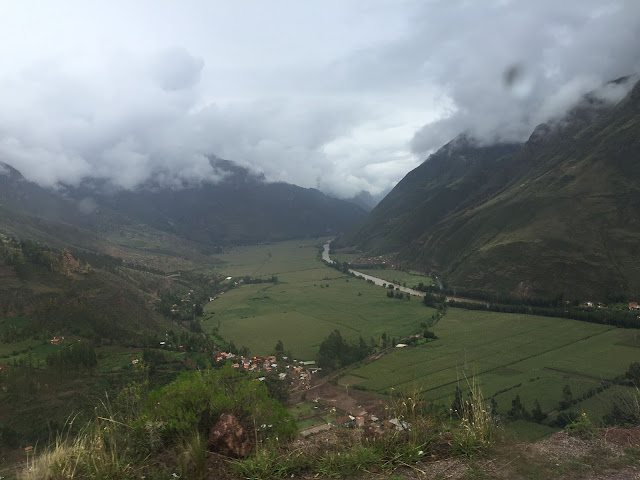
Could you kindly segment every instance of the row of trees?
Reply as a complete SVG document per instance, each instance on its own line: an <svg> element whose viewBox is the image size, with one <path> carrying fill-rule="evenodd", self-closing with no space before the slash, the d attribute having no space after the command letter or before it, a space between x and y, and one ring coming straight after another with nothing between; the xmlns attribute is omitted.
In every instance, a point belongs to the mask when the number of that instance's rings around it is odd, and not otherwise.
<svg viewBox="0 0 640 480"><path fill-rule="evenodd" d="M359 361L367 357L373 350L369 347L361 336L358 343L350 343L344 340L339 330L335 329L321 344L318 353L318 365L326 373L339 369L345 366Z"/></svg>
<svg viewBox="0 0 640 480"><path fill-rule="evenodd" d="M97 366L97 357L94 348L90 343L83 341L79 341L67 346L62 346L55 352L46 357L46 363L49 367L61 369L71 369L78 370L82 368L90 370Z"/></svg>
<svg viewBox="0 0 640 480"><path fill-rule="evenodd" d="M525 305L519 305L499 304L491 303L487 304L467 302L449 301L448 306L463 308L471 310L482 310L506 313L513 313L553 317L565 318L594 323L618 326L624 328L640 328L640 319L637 318L637 313L630 311L620 311L609 309L587 310L580 308L566 306L560 307L537 307Z"/></svg>

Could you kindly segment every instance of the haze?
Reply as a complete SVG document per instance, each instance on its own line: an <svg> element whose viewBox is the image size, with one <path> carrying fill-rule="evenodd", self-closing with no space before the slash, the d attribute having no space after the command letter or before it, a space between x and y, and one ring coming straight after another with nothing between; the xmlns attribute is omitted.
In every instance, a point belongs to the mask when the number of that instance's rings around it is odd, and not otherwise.
<svg viewBox="0 0 640 480"><path fill-rule="evenodd" d="M538 123L558 117L584 93L620 76L640 70L640 1L607 2L578 0L528 2L348 1L316 2L190 2L126 1L0 2L0 159L20 170L27 178L47 186L78 183L89 176L105 179L122 188L133 189L150 180L176 186L219 179L206 157L213 154L263 173L269 181L285 181L346 198L364 189L376 194L389 189L437 148L465 130L484 142L525 140ZM608 97L616 101L624 91L607 91Z"/></svg>

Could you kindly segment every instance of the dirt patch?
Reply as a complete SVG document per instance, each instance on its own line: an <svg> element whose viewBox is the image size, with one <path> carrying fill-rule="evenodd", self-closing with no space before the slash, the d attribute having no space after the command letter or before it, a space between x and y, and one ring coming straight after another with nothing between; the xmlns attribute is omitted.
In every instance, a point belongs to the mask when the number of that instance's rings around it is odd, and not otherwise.
<svg viewBox="0 0 640 480"><path fill-rule="evenodd" d="M610 428L605 431L604 436L605 443L612 444L623 448L630 447L640 447L640 426L629 429Z"/></svg>
<svg viewBox="0 0 640 480"><path fill-rule="evenodd" d="M307 392L307 400L316 400L329 408L334 407L339 411L353 415L361 415L363 411L380 416L384 411L384 402L383 398L375 394L355 389L349 389L331 384L327 382Z"/></svg>
<svg viewBox="0 0 640 480"><path fill-rule="evenodd" d="M532 456L555 462L564 461L588 455L593 449L595 445L595 440L588 440L573 436L563 431L552 434L549 438L528 446L525 451Z"/></svg>

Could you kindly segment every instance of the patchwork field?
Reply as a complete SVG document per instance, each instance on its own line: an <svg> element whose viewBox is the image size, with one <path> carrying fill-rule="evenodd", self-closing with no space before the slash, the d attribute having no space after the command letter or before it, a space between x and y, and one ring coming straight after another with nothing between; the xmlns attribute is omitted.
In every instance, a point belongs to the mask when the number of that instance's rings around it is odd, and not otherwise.
<svg viewBox="0 0 640 480"><path fill-rule="evenodd" d="M569 385L575 399L599 385L601 379L608 379L625 372L631 362L637 361L640 356L638 348L628 345L638 332L607 326L555 318L450 309L445 317L433 328L438 340L410 348L398 349L374 362L351 370L341 381L381 393L397 390L419 390L426 399L443 402L449 402L459 381L463 388L467 379L475 375L479 378L485 396L495 395L499 408L504 414L510 408L512 399L519 394L525 406L530 409L537 398L544 412L552 413L557 409L564 385ZM572 408L591 410L601 416L602 408L593 398Z"/></svg>
<svg viewBox="0 0 640 480"><path fill-rule="evenodd" d="M568 385L575 400L599 386L602 380L612 378L625 372L630 363L640 358L638 331L565 319L451 309L433 329L439 339L412 347L394 350L375 361L349 370L338 380L339 384L385 394L395 390L420 390L424 398L443 403L449 403L458 382L463 388L466 378L477 377L486 396L495 396L500 412L507 413L514 397L518 394L528 411L538 399L544 412L555 415L558 411L564 385ZM419 331L421 323L431 318L435 310L427 308L416 297L409 301L389 299L382 288L342 274L318 261L317 256L321 241L298 241L268 245L241 247L220 256L219 272L231 276L278 277L278 284L243 285L230 290L206 306L203 327L210 332L217 327L221 336L239 346L246 344L254 355L270 353L279 339L296 356L303 359L314 359L319 344L332 330L339 329L344 337L355 341L361 336L367 341L377 341L383 332L396 339ZM572 410L583 410L599 418L610 408L611 399L620 394L622 387L613 388L573 405ZM398 281L397 274L406 274L407 284L430 281L427 277L417 277L405 272L383 270L367 272Z"/></svg>
<svg viewBox="0 0 640 480"><path fill-rule="evenodd" d="M306 359L314 358L318 346L331 331L338 329L345 338L356 341L361 335L368 343L372 338L377 342L382 332L396 338L417 332L420 324L430 318L435 310L424 307L417 298L408 301L387 298L385 290L327 267L317 259L318 249L322 242L312 241L298 242L236 248L233 252L218 256L223 262L219 268L221 272L233 277L246 275L268 278L274 275L278 277L278 283L244 285L230 290L206 306L203 326L206 332L218 327L221 336L239 346L246 345L253 354L266 354L272 351L278 340L282 340L286 350L291 350L295 356Z"/></svg>

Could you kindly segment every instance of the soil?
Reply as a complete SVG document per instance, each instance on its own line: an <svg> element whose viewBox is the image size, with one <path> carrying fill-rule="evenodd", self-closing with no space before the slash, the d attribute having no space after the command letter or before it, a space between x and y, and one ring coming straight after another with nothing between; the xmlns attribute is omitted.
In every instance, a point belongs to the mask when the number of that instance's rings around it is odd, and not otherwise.
<svg viewBox="0 0 640 480"><path fill-rule="evenodd" d="M324 382L314 387L306 392L306 400L317 400L328 408L335 407L338 411L356 416L361 414L365 411L370 414L381 416L384 411L384 404L382 398L377 395L372 393L354 389L347 389L332 384L328 382Z"/></svg>

